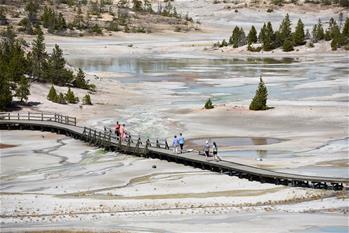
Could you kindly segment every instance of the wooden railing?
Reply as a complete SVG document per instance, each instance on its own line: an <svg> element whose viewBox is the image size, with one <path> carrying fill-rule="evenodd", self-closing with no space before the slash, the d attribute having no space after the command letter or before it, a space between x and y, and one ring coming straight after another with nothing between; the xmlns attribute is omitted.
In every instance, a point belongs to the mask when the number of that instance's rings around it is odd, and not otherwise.
<svg viewBox="0 0 349 233"><path fill-rule="evenodd" d="M18 120L39 121L51 121L60 123L68 125L72 125L76 126L76 119L75 117L65 116L60 114L52 113L38 113L34 112L22 113L18 112L16 113L4 112L0 112L0 119L5 120Z"/></svg>
<svg viewBox="0 0 349 233"><path fill-rule="evenodd" d="M142 145L146 145L149 147L167 149L169 149L169 146L166 138L164 139L155 138L141 137L143 136L127 133L127 137L123 140L129 143L138 143ZM116 136L113 129L105 127L104 126L104 131L108 132L108 133L112 134L112 137L116 139L118 142L120 139L120 137Z"/></svg>
<svg viewBox="0 0 349 233"><path fill-rule="evenodd" d="M166 139L152 139L140 136L128 134L127 135L126 139L122 139L116 135L112 129L104 127L104 130L99 130L87 127L83 127L83 135L89 139L104 145L108 145L112 142L120 142L123 144L130 145L143 146L147 148L150 147L157 148L170 149ZM0 112L0 120L14 120L37 121L48 121L61 123L63 124L76 126L76 118L55 113L48 113L26 112L28 113L20 112L13 113L7 112Z"/></svg>

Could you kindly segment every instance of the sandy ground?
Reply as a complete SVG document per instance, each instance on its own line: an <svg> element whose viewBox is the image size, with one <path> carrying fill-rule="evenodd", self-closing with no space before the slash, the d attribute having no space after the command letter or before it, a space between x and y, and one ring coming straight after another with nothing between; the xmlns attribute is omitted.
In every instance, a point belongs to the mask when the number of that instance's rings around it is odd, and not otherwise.
<svg viewBox="0 0 349 233"><path fill-rule="evenodd" d="M260 219L275 219L278 212L279 220L288 221L291 215L293 220L304 218L302 223L274 232L287 232L291 230L305 230L312 226L345 226L348 210L348 204L346 194L331 191L291 188L253 182L154 159L144 159L115 153L105 152L64 136L41 132L19 131L2 132L2 143L16 145L16 147L1 149L1 227L4 232L19 229L50 229L49 225L54 224L57 229L80 229L81 223L86 229L99 231L111 229L134 232L161 232L165 230L171 232L201 232L201 224L209 224L205 232L217 231L222 232L229 232L228 226L235 226L240 232L263 231L263 225ZM332 219L324 224L316 224L316 219L321 216ZM257 225L251 228L250 221L257 221Z"/></svg>
<svg viewBox="0 0 349 233"><path fill-rule="evenodd" d="M348 177L348 70L346 66L349 54L343 51L331 52L326 43L317 44L313 49L301 48L297 51L286 54L280 51L258 54L252 54L240 49L213 50L211 46L216 41L228 37L234 25L244 22L248 14L251 20L243 26L247 29L253 24L259 26L268 19L279 25L286 10L277 10L272 14L263 13L260 9L239 9L239 14L223 9L223 5L209 5L217 10L210 14L205 1L179 1L177 7L196 6L194 17L203 23L201 32L181 33L168 32L141 35L116 33L111 36L74 38L46 36L46 42L49 50L57 43L62 48L69 63L74 66L92 67L87 76L97 87L97 92L91 94L93 106L61 105L49 102L46 98L50 85L32 84L30 100L41 104L29 108L25 106L22 111L44 111L76 116L79 124L100 128L112 126L117 119L127 123L127 129L133 133L168 139L179 132L184 132L186 139L202 138L209 139L238 137L276 139L277 143L258 145L252 143L245 145L235 144L219 147L225 159L282 171L311 174ZM302 232L325 232L329 229L336 232L344 232L348 226L347 219L348 205L346 192L336 195L332 192L261 184L156 160L147 160L129 156L105 152L68 138L47 133L2 131L0 144L19 146L1 148L1 228L5 231L15 231L29 229L83 229L102 231L119 230L133 232L231 232L233 228L238 232ZM250 97L246 99L246 91L253 94L258 81L259 72L255 66L262 71L272 94L268 104L275 108L264 112L252 112L248 110ZM291 19L297 19L300 15L308 28L315 23L320 14L324 20L337 15L340 9L320 9L304 13L298 10L290 13ZM256 65L244 61L240 64L230 63L213 63L218 59L281 58L286 56L296 58L291 64L284 67L277 63ZM208 96L223 97L213 110L208 111L201 108ZM257 155L241 156L225 156L223 152L245 153L250 150ZM82 97L87 91L74 89L77 96ZM64 93L68 88L56 87ZM283 228L277 227L281 221L285 223ZM167 60L173 60L174 64L167 65ZM220 73L227 66L234 67ZM119 67L117 72L109 67ZM228 92L234 93L224 99Z"/></svg>

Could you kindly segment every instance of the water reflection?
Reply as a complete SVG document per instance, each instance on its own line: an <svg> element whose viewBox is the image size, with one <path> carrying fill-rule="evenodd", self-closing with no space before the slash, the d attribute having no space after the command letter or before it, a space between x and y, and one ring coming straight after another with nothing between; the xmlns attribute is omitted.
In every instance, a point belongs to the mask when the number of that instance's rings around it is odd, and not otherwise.
<svg viewBox="0 0 349 233"><path fill-rule="evenodd" d="M276 143L280 143L282 141L281 139L271 138L250 137L221 137L217 138L210 138L210 141L214 141L216 142L218 146L223 147L238 146L259 145L267 145ZM189 144L195 146L202 146L206 143L204 142L208 139L202 138L200 139L192 139L188 141ZM263 151L258 152L262 154L263 154Z"/></svg>
<svg viewBox="0 0 349 233"><path fill-rule="evenodd" d="M292 158L296 156L291 152L287 151L273 150L227 150L225 151L220 151L219 154L226 159L233 158L241 158L250 159L263 158L261 159L270 158L268 159L275 158Z"/></svg>
<svg viewBox="0 0 349 233"><path fill-rule="evenodd" d="M278 59L272 58L222 59L184 58L134 57L75 57L73 55L67 58L69 63L74 66L83 68L86 72L107 72L111 74L115 73L115 79L123 83L135 83L152 82L157 83L166 81L183 83L174 89L177 95L185 95L187 100L192 104L193 99L188 96L188 89L192 95L211 96L216 103L224 103L230 101L238 101L250 99L254 93L260 74L264 77L267 83L271 100L299 100L320 97L325 97L320 100L348 102L349 85L347 79L349 72L346 56L308 58L302 61L292 58L282 58ZM120 73L128 73L124 78L120 78ZM155 84L154 90L158 89Z"/></svg>
<svg viewBox="0 0 349 233"><path fill-rule="evenodd" d="M217 70L228 69L233 66L235 67L259 64L289 64L297 62L295 59L291 58L273 59L275 58L249 58L245 60L243 59L172 59L168 58L164 59L156 58L145 58L123 57L94 57L78 58L70 57L68 59L69 63L75 66L80 67L87 71L94 72L98 71L103 72L122 72L138 74L143 74L161 72L176 71L180 70L185 71L206 70L204 69ZM265 70L266 72L274 70L272 69L268 70Z"/></svg>

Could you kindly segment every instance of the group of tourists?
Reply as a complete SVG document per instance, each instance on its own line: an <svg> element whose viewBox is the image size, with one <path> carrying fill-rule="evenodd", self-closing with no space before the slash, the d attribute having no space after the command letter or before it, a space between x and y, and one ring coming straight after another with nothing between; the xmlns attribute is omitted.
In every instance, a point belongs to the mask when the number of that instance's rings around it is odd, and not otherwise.
<svg viewBox="0 0 349 233"><path fill-rule="evenodd" d="M211 147L211 144L210 146L208 139L204 145L204 149L203 147L205 157L207 161L209 156L210 158L210 152L212 146L212 153L215 161L219 161L223 160L218 156L218 148L216 142L213 142ZM177 154L179 153L183 153L183 150L185 141L183 136L181 132L177 138L177 135L174 135L172 143L173 152Z"/></svg>
<svg viewBox="0 0 349 233"><path fill-rule="evenodd" d="M209 156L210 158L210 151L212 146L212 152L215 161L219 161L223 160L218 156L218 148L216 142L214 142L210 145L208 140L206 140L206 141L203 148L203 151L207 161ZM184 148L185 140L182 134L181 132L178 137L175 134L172 143L173 152L177 154L179 153L183 153ZM125 124L120 124L117 120L115 127L115 132L116 136L122 140L126 140L128 136L128 134L125 127Z"/></svg>
<svg viewBox="0 0 349 233"><path fill-rule="evenodd" d="M177 138L177 135L175 135L172 142L173 152L178 153L183 153L184 143L185 141L183 136L181 132L180 134Z"/></svg>
<svg viewBox="0 0 349 233"><path fill-rule="evenodd" d="M121 138L122 140L126 140L128 134L127 133L125 126L125 124L120 124L117 120L115 127L115 132L116 136Z"/></svg>
<svg viewBox="0 0 349 233"><path fill-rule="evenodd" d="M219 161L223 160L218 156L218 148L216 142L213 142L212 144L212 148L213 156L215 161ZM204 153L207 161L208 159L209 156L210 158L210 151L211 145L210 145L208 140L206 140L204 147Z"/></svg>

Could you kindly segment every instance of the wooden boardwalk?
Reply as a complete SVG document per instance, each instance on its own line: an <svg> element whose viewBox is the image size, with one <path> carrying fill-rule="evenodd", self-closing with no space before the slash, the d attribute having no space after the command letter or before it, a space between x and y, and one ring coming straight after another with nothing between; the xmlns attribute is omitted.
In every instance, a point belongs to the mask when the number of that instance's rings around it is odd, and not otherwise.
<svg viewBox="0 0 349 233"><path fill-rule="evenodd" d="M219 162L212 160L206 160L205 157L193 152L189 153L177 154L172 152L165 141L153 140L130 136L125 142L121 140L108 130L102 131L86 127L77 126L76 122L76 118L56 114L36 113L0 113L0 129L7 130L16 129L25 130L23 129L48 131L63 134L82 140L91 144L105 149L138 156L156 158L199 168L236 176L253 181L258 181L264 183L272 183L278 185L282 185L303 187L342 190L349 182L349 178L311 176L285 173L273 171L255 167L223 160Z"/></svg>

